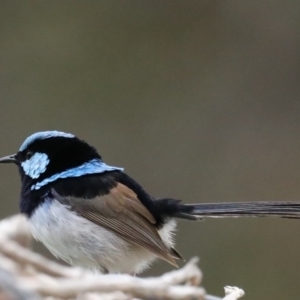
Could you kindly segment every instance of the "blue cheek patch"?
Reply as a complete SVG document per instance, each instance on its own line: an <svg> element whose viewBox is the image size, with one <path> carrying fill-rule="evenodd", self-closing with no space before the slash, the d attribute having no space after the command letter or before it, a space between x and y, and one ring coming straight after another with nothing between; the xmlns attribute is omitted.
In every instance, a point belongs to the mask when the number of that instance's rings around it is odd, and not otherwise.
<svg viewBox="0 0 300 300"><path fill-rule="evenodd" d="M23 162L22 163L21 165L26 175L34 179L38 178L40 175L41 174L46 171L46 168L50 161L47 155L48 154L36 152L31 158Z"/></svg>
<svg viewBox="0 0 300 300"><path fill-rule="evenodd" d="M116 170L123 171L124 169L123 168L115 167L107 165L100 160L98 159L94 159L90 161L79 166L54 175L41 181L42 182L38 182L31 187L31 190L37 190L46 185L58 179L62 179L72 177L79 177L84 175L102 173L107 171L111 171Z"/></svg>

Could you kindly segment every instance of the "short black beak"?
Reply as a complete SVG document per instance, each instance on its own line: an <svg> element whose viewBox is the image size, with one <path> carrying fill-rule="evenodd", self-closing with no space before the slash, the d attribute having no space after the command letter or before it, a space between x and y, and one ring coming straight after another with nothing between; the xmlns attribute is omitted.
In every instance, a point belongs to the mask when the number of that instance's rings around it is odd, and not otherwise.
<svg viewBox="0 0 300 300"><path fill-rule="evenodd" d="M15 155L11 155L0 158L0 163L17 163L16 155L14 154Z"/></svg>

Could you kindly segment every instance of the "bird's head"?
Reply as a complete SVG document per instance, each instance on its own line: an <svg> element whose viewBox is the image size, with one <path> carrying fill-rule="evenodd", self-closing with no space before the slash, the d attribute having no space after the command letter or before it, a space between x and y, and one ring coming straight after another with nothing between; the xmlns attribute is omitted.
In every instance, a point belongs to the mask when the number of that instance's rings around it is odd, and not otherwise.
<svg viewBox="0 0 300 300"><path fill-rule="evenodd" d="M105 164L102 160L96 149L84 141L71 134L58 131L46 131L35 133L25 139L18 152L15 154L4 157L0 159L0 163L15 163L19 168L20 173L23 186L25 185L27 189L34 191L46 186L54 182L65 178L78 177L90 174L94 174L112 170L120 170L120 168L112 167Z"/></svg>

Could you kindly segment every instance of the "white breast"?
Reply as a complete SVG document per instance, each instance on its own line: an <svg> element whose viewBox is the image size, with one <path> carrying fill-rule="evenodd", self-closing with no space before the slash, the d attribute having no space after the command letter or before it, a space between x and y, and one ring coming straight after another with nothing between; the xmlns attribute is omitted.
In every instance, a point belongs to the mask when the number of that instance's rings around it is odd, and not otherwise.
<svg viewBox="0 0 300 300"><path fill-rule="evenodd" d="M144 270L156 258L153 254L142 248L129 243L122 239L112 232L93 223L69 210L66 206L55 200L46 200L43 204L38 207L30 218L31 230L34 237L41 242L57 257L73 265L91 269L94 270L107 271L111 273L138 273ZM160 234L163 240L167 246L173 246L171 235L176 225L174 221L170 221L161 229Z"/></svg>

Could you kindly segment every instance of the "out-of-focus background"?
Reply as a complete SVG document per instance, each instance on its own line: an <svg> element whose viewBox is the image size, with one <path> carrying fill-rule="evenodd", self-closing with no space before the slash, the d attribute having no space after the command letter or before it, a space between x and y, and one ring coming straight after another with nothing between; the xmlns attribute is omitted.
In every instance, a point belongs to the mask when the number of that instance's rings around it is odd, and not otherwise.
<svg viewBox="0 0 300 300"><path fill-rule="evenodd" d="M72 1L1 1L0 9L0 156L15 152L27 136L36 131L56 129L74 133L96 146L107 163L122 166L153 195L178 198L188 202L279 200L300 201L300 5L295 1ZM204 284L209 293L222 295L224 285L238 285L246 290L248 299L299 299L300 255L300 221L277 219L222 219L194 223L180 222L177 240L178 248L187 259L199 254L204 275ZM0 175L1 202L0 213L2 218L17 212L20 185L17 170L9 165L1 166ZM158 274L172 268L163 262L158 262L146 275Z"/></svg>

